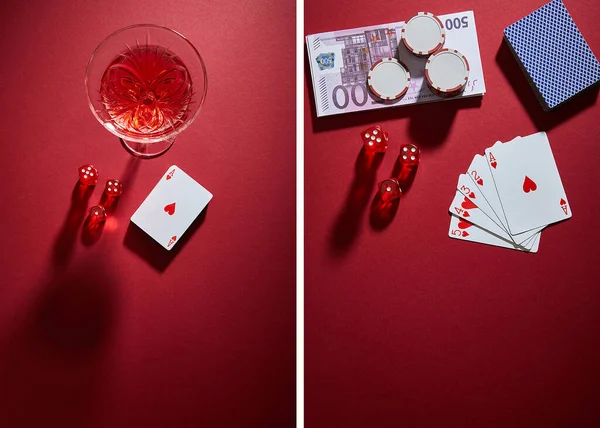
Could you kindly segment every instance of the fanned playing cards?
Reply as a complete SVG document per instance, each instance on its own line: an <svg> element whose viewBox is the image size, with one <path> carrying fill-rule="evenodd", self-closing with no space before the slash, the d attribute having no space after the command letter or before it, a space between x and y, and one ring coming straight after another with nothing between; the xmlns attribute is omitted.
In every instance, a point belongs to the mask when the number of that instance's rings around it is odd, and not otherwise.
<svg viewBox="0 0 600 428"><path fill-rule="evenodd" d="M475 155L466 173L459 176L457 187L452 203L449 208L451 215L449 234L451 238L475 242L529 252L537 252L542 230L548 225L570 218L572 214L546 133L541 132L525 137L518 137L508 142L498 142L485 150L484 155Z"/></svg>

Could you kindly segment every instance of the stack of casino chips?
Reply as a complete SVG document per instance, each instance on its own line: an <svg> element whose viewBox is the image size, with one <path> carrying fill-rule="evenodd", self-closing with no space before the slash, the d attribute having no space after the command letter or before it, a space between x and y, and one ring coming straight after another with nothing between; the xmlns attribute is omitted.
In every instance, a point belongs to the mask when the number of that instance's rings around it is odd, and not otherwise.
<svg viewBox="0 0 600 428"><path fill-rule="evenodd" d="M445 48L438 51L430 56L427 61L425 68L425 76L430 89L435 94L443 98L453 97L461 94L467 85L470 68L467 58L461 53L457 51Z"/></svg>
<svg viewBox="0 0 600 428"><path fill-rule="evenodd" d="M406 66L394 58L384 58L374 63L371 67L368 74L368 86L372 93L381 99L386 101L400 99L408 90L411 78L410 73Z"/></svg>
<svg viewBox="0 0 600 428"><path fill-rule="evenodd" d="M460 95L466 87L470 70L467 58L461 53L453 49L444 48L446 37L445 30L441 21L438 17L428 12L420 12L412 18L403 26L401 37L404 44L409 51L418 56L424 57L428 56L425 68L426 80L431 91L438 96L446 98Z"/></svg>
<svg viewBox="0 0 600 428"><path fill-rule="evenodd" d="M405 23L401 31L401 39L406 48L415 55L422 57L426 57L438 51L444 46L446 37L445 30L441 21L438 17L428 12L420 12Z"/></svg>
<svg viewBox="0 0 600 428"><path fill-rule="evenodd" d="M425 77L431 92L438 96L446 98L460 95L464 90L467 84L470 70L467 58L457 50L444 48L446 33L440 18L428 12L420 12L407 21L401 31L401 39L406 48L414 55L428 58L425 67ZM387 58L375 62L371 67L368 74L368 86L373 94L384 101L396 100L401 98L407 92L410 82L410 73L406 66L394 58Z"/></svg>

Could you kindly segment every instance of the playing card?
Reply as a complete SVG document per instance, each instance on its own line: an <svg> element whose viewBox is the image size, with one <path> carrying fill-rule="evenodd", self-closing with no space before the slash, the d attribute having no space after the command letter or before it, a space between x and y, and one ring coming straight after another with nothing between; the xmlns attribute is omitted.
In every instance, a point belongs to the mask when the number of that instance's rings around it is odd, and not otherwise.
<svg viewBox="0 0 600 428"><path fill-rule="evenodd" d="M476 155L468 168L468 174L472 181L498 218L503 228L509 236L511 240L518 244L522 244L544 228L542 226L520 234L510 235L508 226L493 180L487 160L483 155ZM498 142L490 149L492 149L502 142ZM514 141L522 137L518 137Z"/></svg>
<svg viewBox="0 0 600 428"><path fill-rule="evenodd" d="M484 156L477 154L473 159L467 171L468 174L490 206L502 224L505 230L509 231L507 223L493 180L487 160ZM501 143L498 140L492 148ZM516 137L513 141L522 138L520 137Z"/></svg>
<svg viewBox="0 0 600 428"><path fill-rule="evenodd" d="M538 252L540 235L539 234L532 238L533 244L530 250L528 250L509 241L502 239L495 235L490 233L467 221L456 216L452 215L450 225L448 236L455 239L480 243L527 252Z"/></svg>
<svg viewBox="0 0 600 428"><path fill-rule="evenodd" d="M130 220L143 230L166 249L171 250L187 229L209 202L213 195L177 166L173 165L167 171L133 215Z"/></svg>
<svg viewBox="0 0 600 428"><path fill-rule="evenodd" d="M454 198L449 208L449 212L454 215L466 220L486 230L491 233L508 240L511 240L507 232L493 221L479 209L477 205L470 199L457 190Z"/></svg>
<svg viewBox="0 0 600 428"><path fill-rule="evenodd" d="M454 198L449 208L449 212L455 216L457 216L485 230L489 233L493 234L507 241L512 242L527 249L531 248L533 235L527 237L523 240L517 243L508 232L494 222L478 208L476 204L470 199L457 190Z"/></svg>
<svg viewBox="0 0 600 428"><path fill-rule="evenodd" d="M544 226L571 217L571 212L557 167L545 132L540 132L511 143L498 144L485 150L486 158L490 167L493 179L506 219L509 231L513 235Z"/></svg>
<svg viewBox="0 0 600 428"><path fill-rule="evenodd" d="M477 207L497 225L502 228L502 224L500 220L489 204L480 192L478 188L469 177L467 174L460 174L457 185L457 190L472 201Z"/></svg>

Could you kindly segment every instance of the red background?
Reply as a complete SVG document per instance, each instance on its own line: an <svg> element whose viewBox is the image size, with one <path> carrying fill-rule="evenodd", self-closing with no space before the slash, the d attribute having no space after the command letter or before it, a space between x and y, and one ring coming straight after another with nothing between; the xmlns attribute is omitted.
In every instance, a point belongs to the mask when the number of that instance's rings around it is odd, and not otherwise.
<svg viewBox="0 0 600 428"><path fill-rule="evenodd" d="M295 416L295 61L295 7L291 2L247 1L28 1L8 0L0 4L0 94L2 138L0 164L2 175L0 221L2 232L0 299L0 426L7 428L43 426L80 427L292 427ZM83 83L85 68L94 49L110 33L126 25L146 22L166 25L186 35L202 54L208 70L208 96L198 119L178 137L170 152L154 160L138 160L124 151L117 139L99 124L88 109ZM176 163L215 195L207 210L170 255L129 223L129 218L169 166ZM125 193L94 246L82 236L81 222L89 206L99 202L105 180L110 177L124 179ZM87 201L70 203L79 165L88 163L98 166L102 180Z"/></svg>
<svg viewBox="0 0 600 428"><path fill-rule="evenodd" d="M305 265L306 427L546 427L600 427L600 265L598 257L600 199L598 149L600 108L594 92L583 94L550 114L543 112L511 54L502 43L502 29L544 4L544 0L440 1L416 2L305 0L305 33L309 34L407 19L422 9L442 14L474 9L487 92L480 103L463 100L316 119L308 69L305 63ZM448 239L449 210L458 175L465 172L474 155L499 140L504 141L546 129L574 214L572 219L543 231L538 255ZM375 183L390 175L399 152L399 144L413 142L422 147L421 165L411 189L403 198L393 221L385 228L369 220ZM375 173L354 174L361 146L360 131L373 124L379 124L390 133L390 147ZM599 11L596 0L565 0L565 4L597 57L600 53ZM432 114L439 124L428 124Z"/></svg>

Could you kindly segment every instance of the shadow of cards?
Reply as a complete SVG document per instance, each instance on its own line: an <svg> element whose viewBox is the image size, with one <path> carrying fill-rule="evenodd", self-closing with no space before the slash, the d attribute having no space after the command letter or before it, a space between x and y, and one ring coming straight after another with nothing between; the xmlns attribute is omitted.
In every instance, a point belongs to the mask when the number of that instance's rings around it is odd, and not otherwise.
<svg viewBox="0 0 600 428"><path fill-rule="evenodd" d="M124 240L124 246L139 256L155 269L160 272L164 272L174 259L204 222L207 216L208 205L192 223L180 239L170 251L164 248L135 224L130 222L127 229Z"/></svg>

